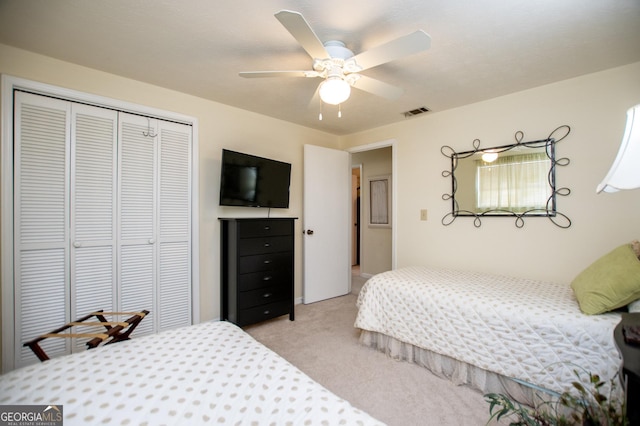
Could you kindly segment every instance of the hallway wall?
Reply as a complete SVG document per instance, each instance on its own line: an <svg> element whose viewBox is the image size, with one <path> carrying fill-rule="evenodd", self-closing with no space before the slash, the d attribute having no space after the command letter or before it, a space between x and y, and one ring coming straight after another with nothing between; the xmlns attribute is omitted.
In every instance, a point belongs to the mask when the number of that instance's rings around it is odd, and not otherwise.
<svg viewBox="0 0 640 426"><path fill-rule="evenodd" d="M362 164L361 191L361 248L360 261L361 275L369 276L392 269L392 227L373 227L369 225L370 202L369 179L374 176L391 175L392 171L392 147L386 147L352 154L352 166Z"/></svg>

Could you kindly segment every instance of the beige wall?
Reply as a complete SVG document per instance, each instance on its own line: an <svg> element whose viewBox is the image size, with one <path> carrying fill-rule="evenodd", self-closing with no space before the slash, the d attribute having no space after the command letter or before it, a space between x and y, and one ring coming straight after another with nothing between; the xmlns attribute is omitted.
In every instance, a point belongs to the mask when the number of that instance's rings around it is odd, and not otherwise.
<svg viewBox="0 0 640 426"><path fill-rule="evenodd" d="M361 248L360 271L362 275L369 276L392 269L392 233L391 228L369 227L368 222L370 203L369 178L374 176L391 175L392 171L392 147L386 147L363 152L351 153L352 165L362 165L361 190L361 210L362 214L361 231Z"/></svg>
<svg viewBox="0 0 640 426"><path fill-rule="evenodd" d="M270 215L302 217L302 170L303 144L311 144L337 148L338 140L335 136L185 94L49 58L0 44L0 73L97 95L180 113L197 118L199 123L200 249L200 320L207 320L219 317L219 228L218 217L243 216L266 216L267 209L218 207L220 162L221 148L228 148L292 163L291 202L289 209L273 209ZM301 238L296 237L296 271L295 282L297 299L302 295ZM296 224L296 236L302 236L301 219Z"/></svg>
<svg viewBox="0 0 640 426"><path fill-rule="evenodd" d="M222 147L274 158L292 163L291 209L271 213L280 216L302 216L302 145L306 143L330 147L348 148L393 139L397 141L397 262L399 267L418 264L500 272L511 275L567 281L598 256L620 244L640 236L640 190L596 195L595 188L613 161L623 132L626 109L640 102L640 63L585 76L443 112L434 112L395 124L340 138L324 133L166 89L0 45L0 73L193 116L199 120L200 216L200 300L201 321L219 317L219 216L265 215L263 210L218 207L219 164ZM554 127L569 124L573 132L557 146L558 156L571 158L571 165L556 172L559 185L571 188L571 196L559 198L558 207L574 221L570 229L560 229L542 217L526 219L524 228L518 230L510 218L486 218L480 228L475 228L470 218L459 218L450 226L443 226L439 220L449 211L450 203L442 200L442 194L450 191L450 182L440 175L450 165L440 151L441 145L447 144L458 150L470 150L473 139L478 138L487 146L511 142L515 131L523 130L527 139L546 137ZM296 238L296 297L301 297L301 238ZM429 210L429 220L420 222L420 208ZM300 219L296 226L298 236L302 229Z"/></svg>
<svg viewBox="0 0 640 426"><path fill-rule="evenodd" d="M392 139L397 141L397 186L398 190L397 247L397 267L417 264L497 272L510 275L569 282L574 276L596 258L621 244L640 237L640 190L624 191L613 194L595 194L595 188L608 170L617 152L623 133L627 109L640 102L640 62L630 65L572 79L443 112L434 112L398 123L341 138L342 148L346 148ZM469 150L474 139L479 138L485 147L512 142L515 131L522 130L526 140L545 138L554 128L564 124L571 126L571 134L557 145L557 156L571 159L571 165L557 169L557 185L571 188L571 195L558 198L558 209L573 221L569 229L558 228L545 218L529 218L522 229L516 228L512 218L484 218L480 228L474 228L471 218L459 218L449 226L442 226L441 219L450 210L450 202L442 200L442 194L450 191L450 180L442 177L442 171L449 168L449 160L440 153L441 145L449 145L458 151ZM429 220L420 222L420 208L429 210Z"/></svg>

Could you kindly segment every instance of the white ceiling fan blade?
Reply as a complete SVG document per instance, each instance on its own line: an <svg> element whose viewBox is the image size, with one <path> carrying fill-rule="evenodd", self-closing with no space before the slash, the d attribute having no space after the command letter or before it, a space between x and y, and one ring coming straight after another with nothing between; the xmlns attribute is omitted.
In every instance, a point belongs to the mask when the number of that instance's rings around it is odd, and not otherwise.
<svg viewBox="0 0 640 426"><path fill-rule="evenodd" d="M259 71L239 72L239 76L246 78L252 78L275 77L320 77L319 73L315 71L301 71Z"/></svg>
<svg viewBox="0 0 640 426"><path fill-rule="evenodd" d="M321 108L321 100L319 94L319 84L315 91L308 104L308 108Z"/></svg>
<svg viewBox="0 0 640 426"><path fill-rule="evenodd" d="M303 16L303 15L297 12L286 10L281 10L274 15L291 34L311 57L315 59L324 59L330 57L322 43L311 28Z"/></svg>
<svg viewBox="0 0 640 426"><path fill-rule="evenodd" d="M358 74L358 78L353 85L353 87L390 100L394 100L400 97L404 92L404 90L400 88L370 77Z"/></svg>
<svg viewBox="0 0 640 426"><path fill-rule="evenodd" d="M422 30L418 30L408 35L396 39L367 51L360 53L352 58L362 70L365 70L407 56L426 50L430 47L431 39L429 35Z"/></svg>

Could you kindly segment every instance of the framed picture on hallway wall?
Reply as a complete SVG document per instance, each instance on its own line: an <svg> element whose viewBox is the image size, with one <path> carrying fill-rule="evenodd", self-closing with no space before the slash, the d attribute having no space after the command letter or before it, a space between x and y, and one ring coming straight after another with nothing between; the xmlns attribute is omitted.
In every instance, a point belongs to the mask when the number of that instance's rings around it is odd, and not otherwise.
<svg viewBox="0 0 640 426"><path fill-rule="evenodd" d="M391 175L383 175L381 176L373 176L368 178L369 196L369 227L391 227Z"/></svg>

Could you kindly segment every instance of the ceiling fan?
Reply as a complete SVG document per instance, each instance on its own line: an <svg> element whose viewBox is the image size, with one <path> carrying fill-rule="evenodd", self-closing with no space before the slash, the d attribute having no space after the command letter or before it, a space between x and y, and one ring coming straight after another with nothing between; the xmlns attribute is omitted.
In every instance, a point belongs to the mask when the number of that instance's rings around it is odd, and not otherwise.
<svg viewBox="0 0 640 426"><path fill-rule="evenodd" d="M430 47L431 37L421 29L417 31L356 55L350 50L341 41L333 40L322 43L311 28L301 13L287 10L281 10L274 15L313 59L312 70L268 71L239 72L239 76L247 78L266 77L293 77L324 78L318 87L317 92L322 102L338 106L349 98L352 87L392 100L402 95L403 90L397 87L361 74L360 72L394 60L426 50Z"/></svg>

